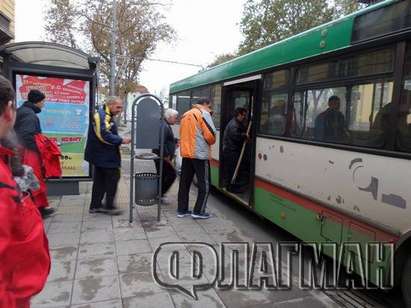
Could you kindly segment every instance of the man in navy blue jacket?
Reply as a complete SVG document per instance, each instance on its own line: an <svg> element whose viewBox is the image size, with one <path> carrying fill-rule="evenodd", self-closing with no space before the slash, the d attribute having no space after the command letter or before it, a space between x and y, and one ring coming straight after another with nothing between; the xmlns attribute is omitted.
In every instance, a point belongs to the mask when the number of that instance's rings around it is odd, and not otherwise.
<svg viewBox="0 0 411 308"><path fill-rule="evenodd" d="M122 100L118 97L108 97L105 104L95 113L89 129L87 144L85 154L85 160L94 166L92 197L89 212L92 213L101 212L113 215L120 212L114 205L114 200L120 175L121 160L120 149L120 144L128 144L131 142L130 138L123 138L119 136L117 126L113 118L122 112L123 106ZM102 201L105 194L105 207L102 206Z"/></svg>

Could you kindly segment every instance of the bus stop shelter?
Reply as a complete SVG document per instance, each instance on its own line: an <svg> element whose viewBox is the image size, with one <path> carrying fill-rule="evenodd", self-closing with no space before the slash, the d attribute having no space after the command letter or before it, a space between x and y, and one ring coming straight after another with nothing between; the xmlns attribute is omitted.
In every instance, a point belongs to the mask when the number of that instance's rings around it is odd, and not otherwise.
<svg viewBox="0 0 411 308"><path fill-rule="evenodd" d="M46 106L39 115L43 133L49 137L55 139L60 145L62 153L61 161L63 174L62 178L48 180L49 195L56 195L79 194L79 182L90 180L91 176L91 167L84 160L84 153L89 123L94 110L97 88L97 70L98 58L92 57L80 50L59 44L46 42L20 42L8 44L0 48L0 55L3 59L3 73L13 84L16 90L16 100L19 107L27 98L28 92L32 89L37 89L46 94Z"/></svg>

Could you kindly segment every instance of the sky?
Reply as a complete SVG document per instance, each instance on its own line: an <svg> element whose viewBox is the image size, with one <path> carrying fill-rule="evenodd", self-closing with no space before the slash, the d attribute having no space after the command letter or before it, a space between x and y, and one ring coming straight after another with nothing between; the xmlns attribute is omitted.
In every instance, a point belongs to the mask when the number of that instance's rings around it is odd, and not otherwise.
<svg viewBox="0 0 411 308"><path fill-rule="evenodd" d="M239 28L243 5L246 0L168 0L174 4L164 12L168 22L175 30L178 38L170 44L160 44L151 58L160 59L206 66L214 60L217 55L235 51L241 40ZM44 25L45 12L50 2L49 0L16 0L16 42L39 40L45 40ZM139 79L139 83L147 87L151 93L160 94L167 94L171 83L192 75L198 72L202 67L189 66L150 61L146 61Z"/></svg>

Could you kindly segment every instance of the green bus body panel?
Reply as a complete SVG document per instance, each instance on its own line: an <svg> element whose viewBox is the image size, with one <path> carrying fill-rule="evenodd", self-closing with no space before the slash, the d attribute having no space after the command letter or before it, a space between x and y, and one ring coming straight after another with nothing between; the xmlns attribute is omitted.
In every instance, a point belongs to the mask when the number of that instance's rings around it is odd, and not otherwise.
<svg viewBox="0 0 411 308"><path fill-rule="evenodd" d="M377 285L377 272L378 268L388 269L390 264L390 250L386 248L384 261L378 263L373 253L370 253L371 257L367 261L365 257L368 243L372 243L377 240L369 234L356 231L345 226L335 221L329 220L326 232L323 223L317 217L317 213L309 210L290 201L281 198L263 189L255 187L255 206L254 210L260 215L266 218L295 236L305 242L326 243L326 242L345 243L360 243L360 258L353 258L357 274L361 274L361 267L363 272L368 271L367 279L371 282ZM333 255L330 250L324 250L324 253L335 259L339 260L341 252L337 252L337 256ZM352 251L357 257L357 250L353 250L348 247L344 252ZM345 265L347 260L346 254L343 254L342 260ZM354 261L361 260L362 267L358 266ZM389 272L387 271L386 279L388 279Z"/></svg>
<svg viewBox="0 0 411 308"><path fill-rule="evenodd" d="M219 169L216 167L212 167L210 168L211 172L211 184L216 187L218 188L219 186Z"/></svg>
<svg viewBox="0 0 411 308"><path fill-rule="evenodd" d="M383 262L378 262L372 249L369 260L366 260L367 248L368 243L375 243L376 239L371 232L361 232L343 225L343 224L331 219L326 220L321 222L317 217L318 213L307 209L291 201L282 198L270 192L255 186L255 204L254 211L303 241L309 243L324 243L331 242L340 244L343 243L359 243L361 248L360 253L361 257L352 259L355 264L357 274L360 274L361 268L363 273L368 270L367 279L374 284L378 284L377 275L379 268L389 269L390 263L390 250L386 248L384 252L385 256ZM347 252L351 252L357 256L359 251L347 247L341 257L339 250L335 256L331 250L323 249L325 254L337 260L342 259L343 264L347 265ZM211 167L211 181L212 185L218 188L219 180L219 168L215 167ZM356 260L361 260L361 267L357 265ZM386 281L390 271L386 271Z"/></svg>
<svg viewBox="0 0 411 308"><path fill-rule="evenodd" d="M327 53L350 46L354 21L355 17L363 14L369 11L397 2L397 0L387 0L337 20L314 28L284 40L232 60L177 82L171 84L170 89L171 94L209 84L242 76L281 65L293 62L314 56Z"/></svg>

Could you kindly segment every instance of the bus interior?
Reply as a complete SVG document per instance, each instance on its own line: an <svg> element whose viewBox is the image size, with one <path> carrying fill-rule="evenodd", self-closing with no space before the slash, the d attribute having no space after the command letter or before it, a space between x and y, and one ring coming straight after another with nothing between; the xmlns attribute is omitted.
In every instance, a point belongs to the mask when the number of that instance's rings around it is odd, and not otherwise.
<svg viewBox="0 0 411 308"><path fill-rule="evenodd" d="M235 197L248 206L252 206L254 171L255 163L253 159L255 150L255 135L253 135L255 125L253 117L255 100L258 87L258 80L236 83L235 81L226 83L223 89L221 117L220 159L221 163L220 181L220 185L223 190ZM239 150L236 157L231 158L235 161L236 168L227 168L227 162L224 153L223 142L225 134L225 129L230 120L233 118L235 109L241 107L247 109L247 116L243 123L244 132L249 131L249 141L244 141L242 145L238 145Z"/></svg>

